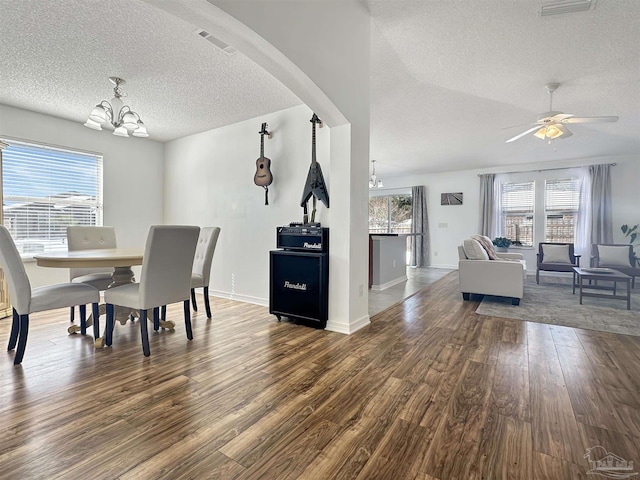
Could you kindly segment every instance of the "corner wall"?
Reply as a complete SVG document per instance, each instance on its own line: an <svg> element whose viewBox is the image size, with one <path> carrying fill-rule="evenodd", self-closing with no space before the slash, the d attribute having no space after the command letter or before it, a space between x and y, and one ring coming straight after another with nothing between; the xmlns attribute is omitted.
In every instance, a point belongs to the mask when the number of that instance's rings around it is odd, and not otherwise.
<svg viewBox="0 0 640 480"><path fill-rule="evenodd" d="M0 136L99 153L103 154L103 168L104 224L116 227L118 244L123 247L144 248L149 227L153 224L161 224L163 217L163 144L149 139L133 138L123 138L112 135L110 131L93 131L79 123L0 104ZM68 270L38 267L33 261L24 263L33 287L68 281Z"/></svg>
<svg viewBox="0 0 640 480"><path fill-rule="evenodd" d="M311 110L303 105L173 141L165 144L165 223L184 223L205 226L221 226L221 231L212 265L210 292L215 295L268 306L269 284L269 251L276 248L276 227L302 220L301 196L311 160ZM253 180L260 151L260 128L265 121L274 138L269 139L265 136L264 155L271 160L271 169L274 179L269 189L269 206L264 206L264 189L255 185ZM332 191L329 167L330 129L316 128L317 160L321 165L331 198ZM316 220L329 227L329 211L318 201Z"/></svg>

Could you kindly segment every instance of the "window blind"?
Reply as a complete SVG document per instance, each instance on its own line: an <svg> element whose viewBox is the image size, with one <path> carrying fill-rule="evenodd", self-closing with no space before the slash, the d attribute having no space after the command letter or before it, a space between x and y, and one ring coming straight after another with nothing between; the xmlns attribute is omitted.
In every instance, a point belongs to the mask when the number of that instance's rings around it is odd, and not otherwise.
<svg viewBox="0 0 640 480"><path fill-rule="evenodd" d="M10 146L3 150L2 163L3 206L4 224L11 233L22 256L29 256L39 253L66 250L66 226L71 225L102 225L102 189L103 167L102 156L40 145L4 140Z"/></svg>
<svg viewBox="0 0 640 480"><path fill-rule="evenodd" d="M545 180L545 215L546 219L545 228L545 241L550 242L574 242L576 221L580 204L580 182L576 179L561 179L557 180Z"/></svg>
<svg viewBox="0 0 640 480"><path fill-rule="evenodd" d="M501 206L503 226L503 230L507 238L524 246L533 246L534 204L535 200L534 181L529 182L511 183L502 183L501 194Z"/></svg>

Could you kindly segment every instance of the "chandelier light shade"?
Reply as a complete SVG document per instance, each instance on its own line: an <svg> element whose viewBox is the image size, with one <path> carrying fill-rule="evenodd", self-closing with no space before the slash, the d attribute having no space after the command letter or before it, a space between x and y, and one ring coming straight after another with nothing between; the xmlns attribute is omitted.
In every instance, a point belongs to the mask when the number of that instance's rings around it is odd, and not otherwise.
<svg viewBox="0 0 640 480"><path fill-rule="evenodd" d="M122 101L122 97L125 96L120 86L127 82L119 77L109 77L110 82L114 85L114 97L109 101L104 100L94 107L84 125L89 128L96 130L102 130L102 126L109 123L114 129L113 134L118 136L127 137L131 134L137 137L148 137L149 135L145 126L138 114Z"/></svg>
<svg viewBox="0 0 640 480"><path fill-rule="evenodd" d="M376 160L371 160L372 166L372 172L371 176L369 180L369 188L381 188L384 186L381 180L376 176L375 169L375 164Z"/></svg>

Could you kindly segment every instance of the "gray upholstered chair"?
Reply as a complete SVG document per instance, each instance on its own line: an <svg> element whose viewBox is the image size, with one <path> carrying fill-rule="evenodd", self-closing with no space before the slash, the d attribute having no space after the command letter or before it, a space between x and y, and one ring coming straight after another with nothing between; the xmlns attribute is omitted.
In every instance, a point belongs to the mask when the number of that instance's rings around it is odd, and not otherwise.
<svg viewBox="0 0 640 480"><path fill-rule="evenodd" d="M69 251L101 249L117 248L115 228L106 226L67 226L67 242ZM106 290L112 281L113 268L70 268L70 281L73 283L82 283L90 285L96 288L100 291ZM70 317L72 323L75 317L74 307L70 308Z"/></svg>
<svg viewBox="0 0 640 480"><path fill-rule="evenodd" d="M196 246L200 229L195 226L152 226L147 237L140 282L114 287L105 291L104 296L107 307L107 324L105 344L111 346L114 326L114 306L116 305L139 310L140 316L140 323L143 351L145 356L150 356L147 321L148 311L155 310L161 306L184 301L184 314L187 337L190 341L193 337L191 326L189 301L192 271ZM157 329L156 318L153 325Z"/></svg>
<svg viewBox="0 0 640 480"><path fill-rule="evenodd" d="M564 272L573 273L573 267L580 267L580 255L574 254L574 243L563 243L541 242L539 245L539 250L537 257L536 282L539 284L539 272L543 271Z"/></svg>
<svg viewBox="0 0 640 480"><path fill-rule="evenodd" d="M632 244L593 244L592 248L591 267L610 268L632 277L631 288L635 288L635 277L640 275L640 261L635 257Z"/></svg>
<svg viewBox="0 0 640 480"><path fill-rule="evenodd" d="M3 270L8 284L10 297L13 307L13 321L8 346L9 352L17 348L14 361L16 365L21 363L25 352L29 325L29 317L31 313L79 305L84 335L86 328L86 304L92 304L93 308L95 338L99 337L98 313L99 291L90 285L79 283L60 284L40 287L32 289L20 255L8 230L4 226L0 226L0 266Z"/></svg>

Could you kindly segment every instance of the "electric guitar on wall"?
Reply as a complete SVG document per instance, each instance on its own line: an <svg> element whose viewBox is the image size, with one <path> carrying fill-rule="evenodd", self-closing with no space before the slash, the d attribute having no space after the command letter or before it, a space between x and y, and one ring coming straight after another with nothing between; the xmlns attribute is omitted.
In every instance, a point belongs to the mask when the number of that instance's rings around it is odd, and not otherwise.
<svg viewBox="0 0 640 480"><path fill-rule="evenodd" d="M267 122L262 123L261 131L259 133L261 137L260 156L256 161L256 172L254 176L254 183L258 186L265 188L265 205L268 205L268 186L273 182L273 176L270 170L271 160L264 156L264 137L266 134L270 138L272 137L271 132L267 131Z"/></svg>
<svg viewBox="0 0 640 480"><path fill-rule="evenodd" d="M313 206L311 222L315 222L316 204L316 199L320 200L329 209L329 196L320 165L316 159L316 124L319 124L322 129L323 123L314 112L311 119L312 127L312 159L302 196L300 205L304 208L305 216L305 223L307 223L306 219L307 205L308 200L313 196Z"/></svg>

